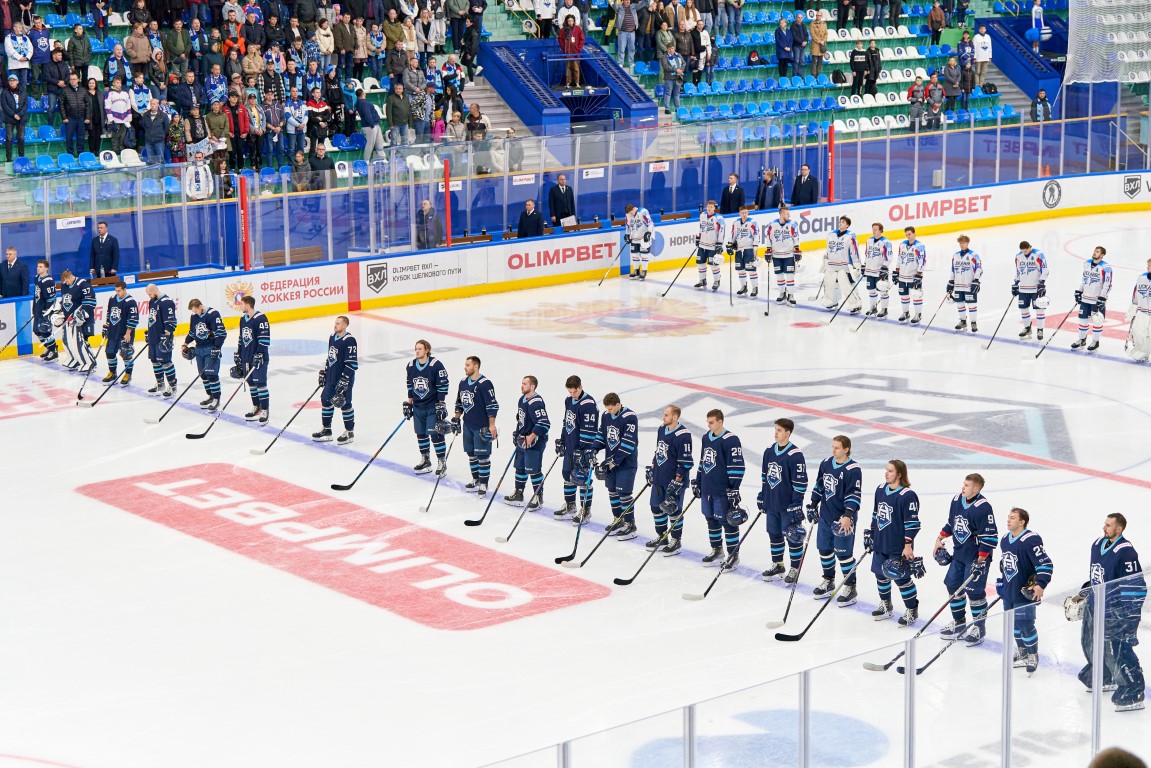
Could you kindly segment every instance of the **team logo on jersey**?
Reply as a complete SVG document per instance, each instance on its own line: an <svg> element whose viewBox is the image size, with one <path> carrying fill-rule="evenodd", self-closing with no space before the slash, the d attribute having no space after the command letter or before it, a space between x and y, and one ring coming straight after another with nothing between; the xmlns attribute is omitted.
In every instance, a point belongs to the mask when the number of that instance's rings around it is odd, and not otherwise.
<svg viewBox="0 0 1151 768"><path fill-rule="evenodd" d="M714 448L708 447L703 449L700 465L702 471L706 474L713 470L716 466L717 453Z"/></svg>
<svg viewBox="0 0 1151 768"><path fill-rule="evenodd" d="M149 307L149 324L151 325L156 323L158 315L158 308L154 307Z"/></svg>
<svg viewBox="0 0 1151 768"><path fill-rule="evenodd" d="M328 365L330 366L336 362L338 356L338 352L337 348L333 345L328 347L327 356Z"/></svg>
<svg viewBox="0 0 1151 768"><path fill-rule="evenodd" d="M207 340L209 337L209 329L206 322L198 322L194 334L195 338L199 341Z"/></svg>
<svg viewBox="0 0 1151 768"><path fill-rule="evenodd" d="M1099 584L1105 582L1105 572L1101 563L1092 563L1090 570L1090 582L1093 584Z"/></svg>
<svg viewBox="0 0 1151 768"><path fill-rule="evenodd" d="M459 394L459 398L462 405L464 413L468 413L473 408L475 401L475 397L473 392L469 390L461 390Z"/></svg>
<svg viewBox="0 0 1151 768"><path fill-rule="evenodd" d="M964 516L957 516L953 525L953 534L958 544L964 544L970 538L971 534L970 524Z"/></svg>
<svg viewBox="0 0 1151 768"><path fill-rule="evenodd" d="M253 333L251 327L245 327L241 329L240 336L241 342L246 346L253 342ZM153 314L153 320L154 318L154 312Z"/></svg>
<svg viewBox="0 0 1151 768"><path fill-rule="evenodd" d="M113 325L118 324L120 320L121 316L121 311L119 307L113 306L109 312L108 317L108 322Z"/></svg>
<svg viewBox="0 0 1151 768"><path fill-rule="evenodd" d="M748 322L746 317L716 315L707 307L698 303L669 299L643 298L624 305L617 301L595 301L568 303L542 303L534 308L487 318L494 325L535 333L550 333L564 339L575 339L592 337L610 339L631 339L637 336L696 336L707 335L727 325Z"/></svg>
<svg viewBox="0 0 1151 768"><path fill-rule="evenodd" d="M1001 567L1005 581L1011 582L1019 572L1017 556L1012 552L1006 552L1002 555L1001 562Z"/></svg>
<svg viewBox="0 0 1151 768"><path fill-rule="evenodd" d="M769 463L766 473L766 481L771 489L775 489L782 481L782 466L774 461Z"/></svg>
<svg viewBox="0 0 1151 768"><path fill-rule="evenodd" d="M240 280L225 284L224 291L225 298L229 305L238 312L243 312L244 308L242 301L244 297L253 295L254 284L251 282Z"/></svg>
<svg viewBox="0 0 1151 768"><path fill-rule="evenodd" d="M824 499L830 499L836 495L839 479L831 473L828 473L823 476Z"/></svg>
<svg viewBox="0 0 1151 768"><path fill-rule="evenodd" d="M517 423L518 427L522 428L524 426L526 418L526 414L522 406L517 408Z"/></svg>
<svg viewBox="0 0 1151 768"><path fill-rule="evenodd" d="M885 502L880 502L877 506L875 514L876 523L879 530L883 530L893 522L894 516L894 508L889 504Z"/></svg>
<svg viewBox="0 0 1151 768"><path fill-rule="evenodd" d="M655 463L661 466L668 460L668 444L661 439L657 444L655 452Z"/></svg>
<svg viewBox="0 0 1151 768"><path fill-rule="evenodd" d="M565 412L564 421L564 431L568 434L572 434L576 428L576 415L574 411L569 410Z"/></svg>
<svg viewBox="0 0 1151 768"><path fill-rule="evenodd" d="M429 395L431 391L431 385L430 381L427 377L417 376L412 378L412 388L416 395L422 399Z"/></svg>
<svg viewBox="0 0 1151 768"><path fill-rule="evenodd" d="M611 425L606 429L606 441L609 448L613 450L620 444L620 432L618 427Z"/></svg>
<svg viewBox="0 0 1151 768"><path fill-rule="evenodd" d="M73 297L68 293L64 293L61 299L62 307L65 311L69 311L72 307L73 303Z"/></svg>

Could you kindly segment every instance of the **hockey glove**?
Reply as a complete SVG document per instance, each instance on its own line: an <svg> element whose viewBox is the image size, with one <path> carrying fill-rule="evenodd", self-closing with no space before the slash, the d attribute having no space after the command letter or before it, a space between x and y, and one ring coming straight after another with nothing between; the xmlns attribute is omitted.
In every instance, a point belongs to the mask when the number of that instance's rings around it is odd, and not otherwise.
<svg viewBox="0 0 1151 768"><path fill-rule="evenodd" d="M233 379L240 380L245 378L244 372L238 361L238 362L229 369L229 376Z"/></svg>
<svg viewBox="0 0 1151 768"><path fill-rule="evenodd" d="M818 520L819 514L820 504L818 500L813 497L807 507L807 521L811 524L816 524Z"/></svg>
<svg viewBox="0 0 1151 768"><path fill-rule="evenodd" d="M615 466L614 459L608 458L605 461L596 466L595 470L596 480L605 481L607 476Z"/></svg>
<svg viewBox="0 0 1151 768"><path fill-rule="evenodd" d="M450 422L451 426L451 430L453 434L458 435L462 431L461 421L460 417L457 416L452 418Z"/></svg>
<svg viewBox="0 0 1151 768"><path fill-rule="evenodd" d="M764 495L761 491L761 493L757 494L756 501L757 510L760 512L764 512Z"/></svg>
<svg viewBox="0 0 1151 768"><path fill-rule="evenodd" d="M953 557L949 551L943 545L933 551L933 556L938 565L944 567L948 567L953 561Z"/></svg>
<svg viewBox="0 0 1151 768"><path fill-rule="evenodd" d="M79 325L83 324L87 321L88 317L86 310L82 307L78 307L74 312L72 318L75 324Z"/></svg>
<svg viewBox="0 0 1151 768"><path fill-rule="evenodd" d="M158 347L161 352L167 353L172 351L173 338L171 334L164 334L159 341Z"/></svg>
<svg viewBox="0 0 1151 768"><path fill-rule="evenodd" d="M987 575L988 565L988 559L977 559L972 565L970 574L973 583L981 580Z"/></svg>
<svg viewBox="0 0 1151 768"><path fill-rule="evenodd" d="M1003 577L996 578L995 589L997 594L1001 599L1004 595L1005 591L1005 583Z"/></svg>
<svg viewBox="0 0 1151 768"><path fill-rule="evenodd" d="M739 506L741 502L741 497L738 489L729 489L726 494L729 508L735 508Z"/></svg>
<svg viewBox="0 0 1151 768"><path fill-rule="evenodd" d="M631 234L625 232L624 237L623 235L624 242L625 244L629 244L630 245L632 241Z"/></svg>
<svg viewBox="0 0 1151 768"><path fill-rule="evenodd" d="M446 405L444 402L437 402L435 406L435 415L436 421L446 421L448 418L448 413Z"/></svg>
<svg viewBox="0 0 1151 768"><path fill-rule="evenodd" d="M643 244L650 244L652 237L651 232L645 232L643 236Z"/></svg>
<svg viewBox="0 0 1151 768"><path fill-rule="evenodd" d="M1038 284L1036 298L1042 298L1046 296L1046 286L1045 281L1041 280Z"/></svg>
<svg viewBox="0 0 1151 768"><path fill-rule="evenodd" d="M725 245L726 251L729 256L735 252L736 248L736 242L729 242Z"/></svg>
<svg viewBox="0 0 1151 768"><path fill-rule="evenodd" d="M981 288L980 279L974 279L971 284L970 293L977 299Z"/></svg>
<svg viewBox="0 0 1151 768"><path fill-rule="evenodd" d="M263 367L265 363L265 358L263 353L257 352L253 358L253 368L258 369Z"/></svg>
<svg viewBox="0 0 1151 768"><path fill-rule="evenodd" d="M1096 310L1105 320L1106 316L1106 301L1103 299L1098 299L1096 302Z"/></svg>
<svg viewBox="0 0 1151 768"><path fill-rule="evenodd" d="M794 253L793 257L796 264L798 266L802 260L803 256L802 252L797 249Z"/></svg>
<svg viewBox="0 0 1151 768"><path fill-rule="evenodd" d="M922 557L915 557L908 560L910 568L910 574L913 579L920 579L925 577L926 571Z"/></svg>
<svg viewBox="0 0 1151 768"><path fill-rule="evenodd" d="M119 356L126 362L130 362L133 355L132 343L127 343L120 346Z"/></svg>
<svg viewBox="0 0 1151 768"><path fill-rule="evenodd" d="M668 485L665 492L665 499L669 499L677 502L683 490L683 483L679 480L672 480Z"/></svg>
<svg viewBox="0 0 1151 768"><path fill-rule="evenodd" d="M652 486L654 478L654 474L652 466L648 465L649 466L645 466L645 482Z"/></svg>
<svg viewBox="0 0 1151 768"><path fill-rule="evenodd" d="M403 419L412 419L414 415L414 408L411 402L404 401L402 404ZM459 421L458 416L454 421Z"/></svg>
<svg viewBox="0 0 1151 768"><path fill-rule="evenodd" d="M701 240L701 237L698 233L695 237L695 244L696 248L698 248L700 244Z"/></svg>
<svg viewBox="0 0 1151 768"><path fill-rule="evenodd" d="M923 286L922 273L917 273L912 283L911 288L914 290L922 290Z"/></svg>
<svg viewBox="0 0 1151 768"><path fill-rule="evenodd" d="M947 293L952 295L954 294L955 284L954 280L949 280L946 287Z"/></svg>
<svg viewBox="0 0 1151 768"><path fill-rule="evenodd" d="M195 359L196 355L195 350L191 348L186 345L182 345L181 350L181 354L183 358L187 360L191 360Z"/></svg>
<svg viewBox="0 0 1151 768"><path fill-rule="evenodd" d="M786 507L786 512L790 524L802 523L804 517L801 504L793 504Z"/></svg>
<svg viewBox="0 0 1151 768"><path fill-rule="evenodd" d="M102 327L101 334L106 338L110 330L110 326L109 323L105 322Z"/></svg>
<svg viewBox="0 0 1151 768"><path fill-rule="evenodd" d="M562 438L556 438L554 443L557 456L562 456L564 453L564 446Z"/></svg>
<svg viewBox="0 0 1151 768"><path fill-rule="evenodd" d="M1081 303L1082 299L1082 295L1083 295L1081 290L1076 290L1074 294L1076 304Z"/></svg>
<svg viewBox="0 0 1151 768"><path fill-rule="evenodd" d="M873 552L873 534L871 529L864 530L863 541L864 550L865 554Z"/></svg>
<svg viewBox="0 0 1151 768"><path fill-rule="evenodd" d="M346 402L345 394L350 386L350 377L346 373L341 375L340 379L337 384L331 402L333 407L342 409Z"/></svg>
<svg viewBox="0 0 1151 768"><path fill-rule="evenodd" d="M702 494L701 486L699 477L698 476L691 481L690 486L692 492L695 498L700 498Z"/></svg>
<svg viewBox="0 0 1151 768"><path fill-rule="evenodd" d="M222 357L222 349L216 348L212 348L210 351L210 357L212 361L219 361Z"/></svg>
<svg viewBox="0 0 1151 768"><path fill-rule="evenodd" d="M322 387L326 386L327 373L326 369L321 369L318 373L318 386Z"/></svg>
<svg viewBox="0 0 1151 768"><path fill-rule="evenodd" d="M890 271L886 268L880 268L879 273L879 282L885 282L883 281L890 282Z"/></svg>
<svg viewBox="0 0 1151 768"><path fill-rule="evenodd" d="M1012 284L1011 293L1013 297L1019 296L1019 284L1017 280Z"/></svg>

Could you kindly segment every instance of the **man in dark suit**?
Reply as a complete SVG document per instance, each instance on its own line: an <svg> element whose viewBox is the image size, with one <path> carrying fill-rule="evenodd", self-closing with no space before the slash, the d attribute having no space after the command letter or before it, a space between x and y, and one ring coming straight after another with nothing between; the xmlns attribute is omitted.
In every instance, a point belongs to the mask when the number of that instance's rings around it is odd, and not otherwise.
<svg viewBox="0 0 1151 768"><path fill-rule="evenodd" d="M770 168L764 170L762 178L758 184L754 202L757 210L771 210L778 209L783 203L782 186L774 176L774 171Z"/></svg>
<svg viewBox="0 0 1151 768"><path fill-rule="evenodd" d="M566 175L560 174L557 180L557 184L549 190L548 204L550 219L554 226L559 226L563 219L576 215L574 192L566 183Z"/></svg>
<svg viewBox="0 0 1151 768"><path fill-rule="evenodd" d="M30 274L27 265L17 259L16 247L10 246L6 250L6 257L0 264L0 298L12 298L28 296L30 291Z"/></svg>
<svg viewBox="0 0 1151 768"><path fill-rule="evenodd" d="M791 196L791 202L792 206L814 205L819 203L820 193L820 188L818 180L810 174L810 167L806 163L801 166L801 173L795 180Z"/></svg>
<svg viewBox="0 0 1151 768"><path fill-rule="evenodd" d="M529 199L525 203L525 209L521 214L518 225L517 234L517 238L535 237L539 237L543 235L543 224L542 217L535 207L534 200Z"/></svg>
<svg viewBox="0 0 1151 768"><path fill-rule="evenodd" d="M90 251L90 273L93 278L110 277L118 274L120 255L118 242L116 238L108 233L108 228L106 222L98 222L97 227L97 235L93 238Z"/></svg>
<svg viewBox="0 0 1151 768"><path fill-rule="evenodd" d="M738 183L738 176L734 173L728 175L728 186L724 188L720 201L720 214L733 214L738 213L739 209L744 206L744 190Z"/></svg>

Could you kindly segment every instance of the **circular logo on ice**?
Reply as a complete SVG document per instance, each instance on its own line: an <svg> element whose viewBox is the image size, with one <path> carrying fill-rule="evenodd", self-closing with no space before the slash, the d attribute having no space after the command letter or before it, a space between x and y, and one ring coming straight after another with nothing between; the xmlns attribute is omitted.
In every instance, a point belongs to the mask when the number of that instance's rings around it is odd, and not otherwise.
<svg viewBox="0 0 1151 768"><path fill-rule="evenodd" d="M1057 181L1053 180L1046 183L1042 191L1042 201L1046 208L1050 209L1054 209L1060 204L1062 195L1061 184Z"/></svg>

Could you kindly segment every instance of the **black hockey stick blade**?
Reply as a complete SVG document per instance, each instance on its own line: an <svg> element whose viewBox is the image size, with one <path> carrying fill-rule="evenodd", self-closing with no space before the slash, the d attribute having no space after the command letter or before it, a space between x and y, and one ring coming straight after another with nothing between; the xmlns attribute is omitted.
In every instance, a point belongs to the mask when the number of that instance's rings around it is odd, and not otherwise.
<svg viewBox="0 0 1151 768"><path fill-rule="evenodd" d="M689 601L701 601L706 598L721 576L729 569L728 564L731 559L731 553L720 565L718 572L709 585L702 594L692 593L682 593L682 599ZM737 546L736 552L737 554L746 538L754 528L759 519L764 513L761 509L752 521L746 532L741 537Z"/></svg>
<svg viewBox="0 0 1151 768"><path fill-rule="evenodd" d="M576 534L572 552L568 555L555 558L555 562L557 565L566 563L574 560L578 551L578 546L582 529L585 523L581 522L576 525ZM589 473L586 485L584 490L590 489L593 476Z"/></svg>
<svg viewBox="0 0 1151 768"><path fill-rule="evenodd" d="M534 489L530 500L525 504L524 508L509 533L505 536L497 536L495 540L499 543L507 543L512 537L527 513L531 508L532 503L538 500L541 502L537 509L542 508L542 500L540 497L544 485L559 460L563 454L556 456L552 463L545 474L538 488Z"/></svg>
<svg viewBox="0 0 1151 768"><path fill-rule="evenodd" d="M657 541L656 545L632 577L626 579L622 578L618 578L613 579L613 583L620 586L626 586L632 584L648 564L654 557L669 536L672 530L672 525L669 525L666 531L660 537ZM681 516L689 510L696 500L694 496L680 514Z"/></svg>
<svg viewBox="0 0 1151 768"><path fill-rule="evenodd" d="M420 514L426 514L430 509L441 481L446 474L446 463L450 455L459 433L455 433L450 444L449 444L444 456L445 470L443 474L437 474L436 482L433 487L433 491L427 504L419 508Z"/></svg>
<svg viewBox="0 0 1151 768"><path fill-rule="evenodd" d="M866 670L883 672L888 669L904 656L905 652L901 651L891 660L884 664L880 664L872 662L864 662L863 666ZM900 667L901 671L904 668Z"/></svg>
<svg viewBox="0 0 1151 768"><path fill-rule="evenodd" d="M801 558L797 570L797 576L791 585L789 599L782 620L778 621L770 621L766 623L766 629L776 629L786 624L797 590L799 581L798 574L801 573L808 552L811 536L817 525L812 524L809 528L805 537Z"/></svg>
<svg viewBox="0 0 1151 768"><path fill-rule="evenodd" d="M584 559L577 564L571 562L563 563L564 567L573 568L582 568L592 557L600 547L610 536L615 527L620 524L628 513L632 511L645 492L650 488L651 484L647 482L637 495L636 493L630 506L620 512L620 515L615 518L611 524L606 527L604 534L593 548Z"/></svg>
<svg viewBox="0 0 1151 768"><path fill-rule="evenodd" d="M495 487L492 491L487 505L481 517L477 519L464 520L465 525L471 527L479 526L483 523L490 511L509 469L514 461L515 453L514 448L512 454Z"/></svg>
<svg viewBox="0 0 1151 768"><path fill-rule="evenodd" d="M860 557L844 577L843 581L830 593L824 603L801 632L797 634L775 633L775 640L783 642L795 642L801 640L816 622L822 614L832 603L840 590L850 579L871 553L865 550L864 556Z"/></svg>
<svg viewBox="0 0 1151 768"><path fill-rule="evenodd" d="M333 490L344 491L350 490L363 475L402 426L407 422L407 417L404 417L370 458L350 484L331 484L330 486Z"/></svg>
<svg viewBox="0 0 1151 768"><path fill-rule="evenodd" d="M212 429L228 406L247 382L256 369L252 368L246 375L224 404L218 408L211 422L205 430L201 433L186 433L185 438L194 440L204 438Z"/></svg>

